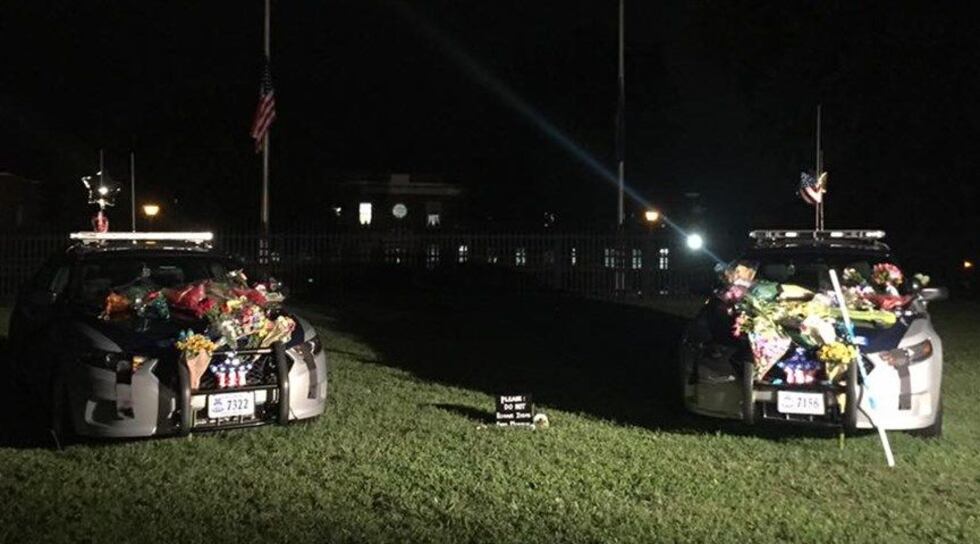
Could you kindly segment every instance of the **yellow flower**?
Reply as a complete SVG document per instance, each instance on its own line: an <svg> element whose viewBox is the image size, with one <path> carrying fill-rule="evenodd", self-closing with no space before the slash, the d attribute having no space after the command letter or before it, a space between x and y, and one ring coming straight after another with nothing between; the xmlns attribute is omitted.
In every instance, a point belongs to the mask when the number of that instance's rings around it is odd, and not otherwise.
<svg viewBox="0 0 980 544"><path fill-rule="evenodd" d="M858 356L858 351L855 346L839 342L833 342L824 345L819 348L817 352L817 356L819 360L825 363L826 373L831 380L835 379L844 372L849 364Z"/></svg>
<svg viewBox="0 0 980 544"><path fill-rule="evenodd" d="M195 355L201 351L205 351L209 354L213 352L215 348L215 344L208 338L200 334L194 334L175 343L178 349L186 354Z"/></svg>

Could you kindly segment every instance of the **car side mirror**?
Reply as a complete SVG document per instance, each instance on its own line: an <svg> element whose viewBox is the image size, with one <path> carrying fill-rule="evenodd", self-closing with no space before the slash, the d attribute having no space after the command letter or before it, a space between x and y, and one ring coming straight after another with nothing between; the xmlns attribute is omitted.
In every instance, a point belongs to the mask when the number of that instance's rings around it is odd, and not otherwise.
<svg viewBox="0 0 980 544"><path fill-rule="evenodd" d="M275 279L277 278L270 277L267 284L272 290L281 293L283 297L288 298L289 294L289 288L287 284L281 280Z"/></svg>
<svg viewBox="0 0 980 544"><path fill-rule="evenodd" d="M921 299L928 302L935 301L940 301L948 299L948 290L943 287L927 287L919 290L918 294Z"/></svg>

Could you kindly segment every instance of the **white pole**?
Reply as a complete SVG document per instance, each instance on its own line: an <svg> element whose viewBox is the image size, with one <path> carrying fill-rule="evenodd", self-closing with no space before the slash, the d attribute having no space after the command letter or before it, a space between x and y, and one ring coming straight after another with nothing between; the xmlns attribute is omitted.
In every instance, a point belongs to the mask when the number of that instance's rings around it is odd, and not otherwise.
<svg viewBox="0 0 980 544"><path fill-rule="evenodd" d="M136 232L136 201L135 178L135 152L131 150L130 159L131 181L131 226L132 232Z"/></svg>
<svg viewBox="0 0 980 544"><path fill-rule="evenodd" d="M269 163L270 129L267 129L264 137L263 148L263 164L261 218L262 235L265 240L268 237L270 228L269 223ZM265 62L271 62L270 31L271 7L271 0L265 0L264 43Z"/></svg>
<svg viewBox="0 0 980 544"><path fill-rule="evenodd" d="M817 105L816 133L816 152L815 156L816 164L815 179L819 180L823 168L822 161L821 138L821 103ZM816 204L815 209L815 216L816 230L823 230L823 199L827 194L821 196L821 201Z"/></svg>
<svg viewBox="0 0 980 544"><path fill-rule="evenodd" d="M861 375L864 380L864 389L868 394L869 406L870 410L866 413L877 431L886 457L886 462L889 467L895 467L895 462L887 435L883 427L879 424L876 414L876 405L875 398L867 381L867 374L861 362L860 352L852 364L858 365ZM839 305L849 339L853 341L853 327L838 278L835 270L831 269L829 273Z"/></svg>
<svg viewBox="0 0 980 544"><path fill-rule="evenodd" d="M618 175L618 226L623 227L625 219L624 204L625 144L625 65L624 61L625 9L624 0L620 0L619 5L618 68L618 88L617 133Z"/></svg>

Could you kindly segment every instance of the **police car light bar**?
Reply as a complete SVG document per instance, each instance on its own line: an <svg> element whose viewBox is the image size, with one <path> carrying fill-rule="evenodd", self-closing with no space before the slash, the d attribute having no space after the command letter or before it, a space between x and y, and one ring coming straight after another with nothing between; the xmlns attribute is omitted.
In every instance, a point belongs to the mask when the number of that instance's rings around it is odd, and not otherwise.
<svg viewBox="0 0 980 544"><path fill-rule="evenodd" d="M885 238L885 232L882 230L872 230L846 229L844 230L760 230L750 231L749 237L755 240L769 240L809 238L812 239L825 239L829 238L838 239L864 239L879 240Z"/></svg>
<svg viewBox="0 0 980 544"><path fill-rule="evenodd" d="M173 241L190 242L199 244L213 240L213 232L103 232L76 232L69 235L70 239L85 242L118 241Z"/></svg>

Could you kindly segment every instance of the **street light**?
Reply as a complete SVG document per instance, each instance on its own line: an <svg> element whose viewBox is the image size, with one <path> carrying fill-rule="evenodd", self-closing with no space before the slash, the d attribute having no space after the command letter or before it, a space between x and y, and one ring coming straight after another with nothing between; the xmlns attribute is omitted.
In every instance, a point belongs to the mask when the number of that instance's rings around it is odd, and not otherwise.
<svg viewBox="0 0 980 544"><path fill-rule="evenodd" d="M661 215L659 211L655 210L647 210L644 215L647 222L652 224L657 222L661 219Z"/></svg>
<svg viewBox="0 0 980 544"><path fill-rule="evenodd" d="M687 236L686 240L686 244L689 249L696 251L702 249L704 244L704 240L702 236L696 233L692 233Z"/></svg>
<svg viewBox="0 0 980 544"><path fill-rule="evenodd" d="M153 220L160 212L160 205L149 203L151 204L143 204L142 209L144 214L147 218L150 225L152 225Z"/></svg>

